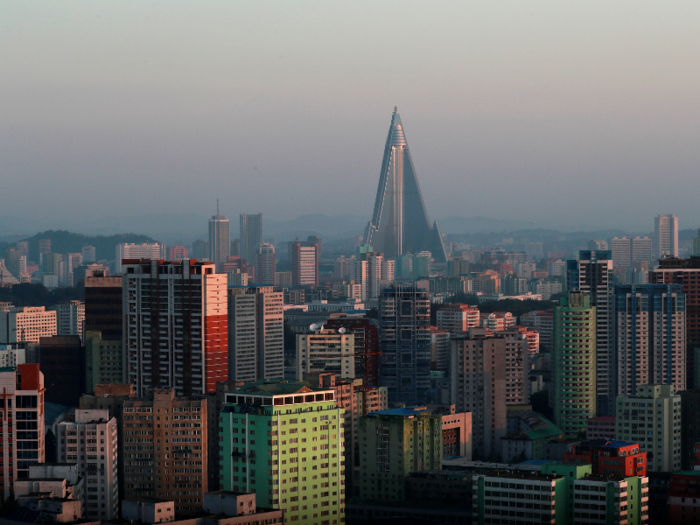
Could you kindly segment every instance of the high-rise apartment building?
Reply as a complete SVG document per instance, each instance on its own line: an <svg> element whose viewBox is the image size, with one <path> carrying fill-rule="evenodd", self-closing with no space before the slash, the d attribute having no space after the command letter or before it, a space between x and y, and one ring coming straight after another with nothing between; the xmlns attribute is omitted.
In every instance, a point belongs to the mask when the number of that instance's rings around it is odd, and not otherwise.
<svg viewBox="0 0 700 525"><path fill-rule="evenodd" d="M524 405L529 403L527 369L528 371L528 360L530 353L528 337L524 330L519 329L519 327L513 327L502 332L494 334L494 336L505 339L506 345L506 405Z"/></svg>
<svg viewBox="0 0 700 525"><path fill-rule="evenodd" d="M630 265L631 243L629 238L625 237L621 238L616 237L611 239L609 243L610 247L610 250L613 262L615 268L628 268Z"/></svg>
<svg viewBox="0 0 700 525"><path fill-rule="evenodd" d="M227 378L233 382L252 382L263 379L282 379L284 375L284 301L282 292L275 292L273 286L233 286L228 289L228 321L229 353Z"/></svg>
<svg viewBox="0 0 700 525"><path fill-rule="evenodd" d="M371 413L359 418L358 435L360 470L360 497L364 499L374 499L384 501L403 501L405 496L405 478L409 473L433 470L441 470L443 453L442 416L434 413L423 406L391 409Z"/></svg>
<svg viewBox="0 0 700 525"><path fill-rule="evenodd" d="M214 215L209 221L209 240L208 244L209 252L209 260L215 264L217 273L223 272L223 263L226 262L230 254L230 223L228 218L223 215L219 215L217 209L217 215Z"/></svg>
<svg viewBox="0 0 700 525"><path fill-rule="evenodd" d="M245 386L237 391L225 394L224 408L220 415L222 434L220 460L220 470L223 490L255 492L261 507L285 510L285 522L309 525L338 525L344 522L345 506L345 458L343 434L344 410L336 405L333 389L315 388L306 382L260 381Z"/></svg>
<svg viewBox="0 0 700 525"><path fill-rule="evenodd" d="M619 285L615 287L614 314L617 395L635 395L639 386L651 384L671 384L678 391L686 390L686 336L685 297L679 284L657 285Z"/></svg>
<svg viewBox="0 0 700 525"><path fill-rule="evenodd" d="M256 283L258 284L271 286L276 284L275 279L276 270L275 257L275 249L273 244L265 242L258 245L256 248L257 257L255 263L257 268L256 271Z"/></svg>
<svg viewBox="0 0 700 525"><path fill-rule="evenodd" d="M352 260L347 258L343 255L337 258L335 264L334 277L340 279L344 279L350 275L349 265Z"/></svg>
<svg viewBox="0 0 700 525"><path fill-rule="evenodd" d="M295 241L291 246L292 252L292 282L293 286L318 286L319 278L319 269L318 245L304 242Z"/></svg>
<svg viewBox="0 0 700 525"><path fill-rule="evenodd" d="M185 246L179 245L171 246L168 250L168 259L171 260L181 259L188 258L188 250Z"/></svg>
<svg viewBox="0 0 700 525"><path fill-rule="evenodd" d="M83 339L83 331L85 320L85 303L79 300L73 300L64 303L60 303L50 309L57 312L57 335L76 335Z"/></svg>
<svg viewBox="0 0 700 525"><path fill-rule="evenodd" d="M681 469L681 430L682 426L681 415L681 396L675 393L673 385L657 385L637 386L637 395L625 395L617 397L616 422L616 439L640 444L640 451L647 452L648 470L654 472L673 472Z"/></svg>
<svg viewBox="0 0 700 525"><path fill-rule="evenodd" d="M16 249L20 252L20 255L28 258L29 256L29 242L27 241L18 241L15 245Z"/></svg>
<svg viewBox="0 0 700 525"><path fill-rule="evenodd" d="M624 237L620 238L616 237L610 240L610 250L612 254L612 258L615 269L626 269L637 263L651 261L653 256L652 245L652 239L648 237L638 237L632 238Z"/></svg>
<svg viewBox="0 0 700 525"><path fill-rule="evenodd" d="M390 402L403 402L409 405L421 404L429 401L430 383L431 334L430 325L430 300L429 293L412 285L395 283L382 291L379 304L380 342L380 350L379 385L388 387Z"/></svg>
<svg viewBox="0 0 700 525"><path fill-rule="evenodd" d="M631 251L630 258L632 264L652 261L653 257L653 246L652 239L648 237L636 237L631 239Z"/></svg>
<svg viewBox="0 0 700 525"><path fill-rule="evenodd" d="M586 430L586 419L596 416L596 385L597 381L596 370L596 323L597 315L596 308L591 305L590 297L582 292L571 292L560 299L560 305L554 308L553 352L554 386L554 421L566 434L576 434Z"/></svg>
<svg viewBox="0 0 700 525"><path fill-rule="evenodd" d="M443 306L438 309L437 314L437 324L438 328L448 330L452 336L463 334L467 332L469 328L480 326L480 312L478 308L464 304L453 303L453 304Z"/></svg>
<svg viewBox="0 0 700 525"><path fill-rule="evenodd" d="M209 251L208 244L205 240L198 239L193 242L192 247L192 252L191 257L198 259L205 259L209 257Z"/></svg>
<svg viewBox="0 0 700 525"><path fill-rule="evenodd" d="M117 424L118 440L117 438L118 456L118 469L119 475L118 480L120 499L123 499L125 493L124 486L124 444L123 421L123 405L124 401L134 396L134 390L132 385L126 384L97 384L91 392L80 397L79 407L82 409L92 409L107 410L110 418L115 418Z"/></svg>
<svg viewBox="0 0 700 525"><path fill-rule="evenodd" d="M368 223L364 236L364 242L381 252L390 260L408 253L416 253L426 250L431 252L437 262L443 263L447 261L447 257L438 225L429 221L422 195L405 136L401 120L395 108L385 146L372 220Z"/></svg>
<svg viewBox="0 0 700 525"><path fill-rule="evenodd" d="M697 364L694 353L694 349L700 346L700 257L694 256L687 259L671 258L664 258L659 261L659 267L649 273L650 282L661 284L682 284L682 291L685 295L686 315L686 388L700 388L700 378L696 372Z"/></svg>
<svg viewBox="0 0 700 525"><path fill-rule="evenodd" d="M596 334L594 343L596 347L596 370L597 406L596 411L598 415L613 415L616 392L615 387L615 380L613 326L613 264L611 251L580 251L578 260L569 260L567 276L568 290L579 291L590 296L590 306L595 308L596 320L595 324Z"/></svg>
<svg viewBox="0 0 700 525"><path fill-rule="evenodd" d="M382 281L389 281L392 279L384 279L385 274L388 278L390 272L393 280L393 272L391 268L385 264L383 254L375 252L364 252L360 253L358 249L358 253L356 257L347 261L348 271L349 278L355 281L355 283L361 285L361 299L364 301L378 299L382 288Z"/></svg>
<svg viewBox="0 0 700 525"><path fill-rule="evenodd" d="M520 316L520 324L525 327L534 328L539 334L539 345L551 351L552 347L553 317L553 310L539 310L535 311L529 312Z"/></svg>
<svg viewBox="0 0 700 525"><path fill-rule="evenodd" d="M700 229L698 229L698 234L694 237L692 239L691 255L700 255Z"/></svg>
<svg viewBox="0 0 700 525"><path fill-rule="evenodd" d="M240 256L250 264L255 264L256 256L256 247L263 242L263 218L262 213L254 214L246 214L240 213Z"/></svg>
<svg viewBox="0 0 700 525"><path fill-rule="evenodd" d="M82 259L82 263L87 264L96 262L96 248L93 246L87 245L82 247L81 252Z"/></svg>
<svg viewBox="0 0 700 525"><path fill-rule="evenodd" d="M41 337L50 337L57 334L57 313L54 311L46 311L44 307L15 307L10 305L9 307L0 310L0 343L32 342L38 343Z"/></svg>
<svg viewBox="0 0 700 525"><path fill-rule="evenodd" d="M149 390L149 397L125 399L123 403L123 432L121 437L124 443L124 471L125 499L145 497L174 501L178 513L189 514L201 511L203 504L203 496L208 490L208 401L201 396L176 397L173 388L156 388Z"/></svg>
<svg viewBox="0 0 700 525"><path fill-rule="evenodd" d="M95 384L108 383L120 383L125 381L123 355L122 276L104 276L104 273L97 273L85 278L85 353L86 357L85 370L86 379L85 392L93 392Z"/></svg>
<svg viewBox="0 0 700 525"><path fill-rule="evenodd" d="M337 330L320 328L314 332L297 334L296 339L296 380L303 380L306 374L333 373L339 378L350 379L355 378L355 354L354 335L343 328Z"/></svg>
<svg viewBox="0 0 700 525"><path fill-rule="evenodd" d="M39 263L41 264L43 260L43 256L46 254L51 253L51 239L39 239L38 243L39 255Z"/></svg>
<svg viewBox="0 0 700 525"><path fill-rule="evenodd" d="M116 419L109 416L109 410L73 409L70 416L54 425L53 431L56 437L57 458L60 463L74 463L78 465L78 472L85 480L86 492L85 517L94 520L111 520L119 517L118 479L118 432Z"/></svg>
<svg viewBox="0 0 700 525"><path fill-rule="evenodd" d="M127 381L135 386L138 395L144 395L151 387L174 388L177 395L189 395L197 393L214 393L217 381L226 381L228 368L228 320L226 275L214 273L214 264L186 260L174 262L149 260L126 260L123 265L123 326Z"/></svg>
<svg viewBox="0 0 700 525"><path fill-rule="evenodd" d="M85 348L85 381L84 392L90 392L94 391L96 385L113 383L117 384L122 383L126 380L124 376L123 344L121 340L104 340L101 331L86 331L84 344Z"/></svg>
<svg viewBox="0 0 700 525"><path fill-rule="evenodd" d="M103 338L111 340L121 340L123 328L122 307L122 276L104 276L104 273L96 273L85 278L85 331L101 331Z"/></svg>
<svg viewBox="0 0 700 525"><path fill-rule="evenodd" d="M655 254L657 258L667 256L678 257L678 218L670 214L660 214L655 219L655 235L654 239L655 245Z"/></svg>
<svg viewBox="0 0 700 525"><path fill-rule="evenodd" d="M587 246L588 250L595 251L604 250L608 250L609 248L608 242L605 240L590 240Z"/></svg>
<svg viewBox="0 0 700 525"><path fill-rule="evenodd" d="M41 337L39 346L41 371L44 375L46 390L45 401L66 406L77 406L85 385L85 359L84 348L78 336L54 336L52 337Z"/></svg>
<svg viewBox="0 0 700 525"><path fill-rule="evenodd" d="M472 412L473 451L477 456L486 457L494 456L501 451L501 438L507 434L506 400L507 373L505 365L507 361L507 345L505 337L493 337L483 328L471 328L466 335L459 335L451 338L450 389L450 403L454 405L456 412Z"/></svg>
<svg viewBox="0 0 700 525"><path fill-rule="evenodd" d="M283 272L275 272L275 276L274 281L276 286L280 288L288 288L292 286L292 272L288 271Z"/></svg>
<svg viewBox="0 0 700 525"><path fill-rule="evenodd" d="M13 492L13 485L16 480L28 477L29 465L45 462L44 425L44 380L38 364L21 364L16 367L0 369L0 386L3 392L2 408L3 416L0 420L0 446L1 463L0 476L0 485L2 489L2 499L7 500Z"/></svg>
<svg viewBox="0 0 700 525"><path fill-rule="evenodd" d="M61 263L63 263L63 255L58 253L49 253L51 252L42 254L42 260L41 267L42 275L49 275L60 276L61 272Z"/></svg>
<svg viewBox="0 0 700 525"><path fill-rule="evenodd" d="M129 243L121 243L116 246L115 273L119 274L123 272L122 263L123 259L139 260L143 259L156 260L162 260L166 258L166 254L167 248L165 244L155 243L151 244L145 243L141 244Z"/></svg>
<svg viewBox="0 0 700 525"><path fill-rule="evenodd" d="M362 378L364 386L376 387L379 383L379 331L376 322L366 318L344 318L331 318L325 324L326 328L334 330L345 328L346 332L354 336L355 368L355 377Z"/></svg>

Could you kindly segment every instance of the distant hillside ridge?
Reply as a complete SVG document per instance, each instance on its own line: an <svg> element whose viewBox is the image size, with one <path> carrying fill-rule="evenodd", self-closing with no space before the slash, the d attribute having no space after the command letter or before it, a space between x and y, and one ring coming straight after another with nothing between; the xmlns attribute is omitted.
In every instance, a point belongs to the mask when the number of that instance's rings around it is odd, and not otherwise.
<svg viewBox="0 0 700 525"><path fill-rule="evenodd" d="M51 239L51 252L56 253L80 253L84 246L88 245L96 247L96 259L111 261L115 259L116 246L121 243L151 243L158 242L146 235L131 233L125 233L106 236L100 235L92 236L75 233L63 230L46 230L24 240L29 241L29 259L39 262L39 239Z"/></svg>

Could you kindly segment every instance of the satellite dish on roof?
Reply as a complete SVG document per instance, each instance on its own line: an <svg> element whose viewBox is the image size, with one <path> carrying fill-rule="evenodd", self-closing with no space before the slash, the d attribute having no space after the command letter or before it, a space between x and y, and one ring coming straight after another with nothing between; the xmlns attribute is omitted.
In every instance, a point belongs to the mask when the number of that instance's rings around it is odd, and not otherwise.
<svg viewBox="0 0 700 525"><path fill-rule="evenodd" d="M345 334L347 331L348 330L344 327L342 327L338 329L338 332L341 334Z"/></svg>

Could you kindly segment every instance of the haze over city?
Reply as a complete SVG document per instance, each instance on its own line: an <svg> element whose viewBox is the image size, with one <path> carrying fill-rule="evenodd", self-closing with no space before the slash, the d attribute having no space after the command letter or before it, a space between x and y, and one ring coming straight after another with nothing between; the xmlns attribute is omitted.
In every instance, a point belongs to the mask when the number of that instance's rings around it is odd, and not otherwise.
<svg viewBox="0 0 700 525"><path fill-rule="evenodd" d="M90 221L162 214L203 217L213 214L217 197L224 215L261 211L271 222L313 213L370 218L390 112L398 105L431 220L477 216L561 229L621 228L637 232L651 232L655 214L674 213L684 229L700 225L700 215L694 198L700 164L698 121L699 3L690 1L667 4L624 2L432 3L410 2L360 3L80 2L6 4L0 17L3 117L0 126L3 190L0 230L13 232L11 216L86 232Z"/></svg>

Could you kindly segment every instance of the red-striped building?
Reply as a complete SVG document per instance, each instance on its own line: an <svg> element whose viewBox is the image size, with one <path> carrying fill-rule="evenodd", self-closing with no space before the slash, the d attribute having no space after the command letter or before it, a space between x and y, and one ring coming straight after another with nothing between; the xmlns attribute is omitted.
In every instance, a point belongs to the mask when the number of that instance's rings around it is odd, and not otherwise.
<svg viewBox="0 0 700 525"><path fill-rule="evenodd" d="M150 260L126 260L122 261L123 283L123 332L126 361L126 380L135 386L136 395L143 396L150 387L173 388L178 396L200 393L215 393L217 382L228 380L228 332L227 275L215 273L215 265L210 262L200 262L194 259L178 261Z"/></svg>
<svg viewBox="0 0 700 525"><path fill-rule="evenodd" d="M44 423L44 378L38 364L21 364L16 367L0 368L0 392L2 399L0 406L0 486L2 490L0 500L6 500L14 491L14 482L19 479L27 479L30 464L45 462Z"/></svg>

